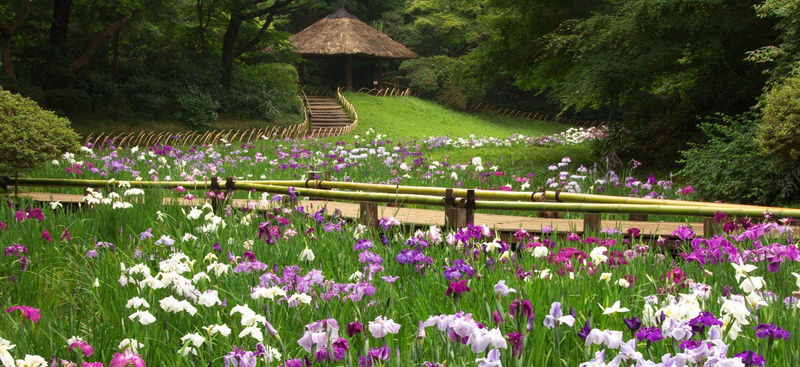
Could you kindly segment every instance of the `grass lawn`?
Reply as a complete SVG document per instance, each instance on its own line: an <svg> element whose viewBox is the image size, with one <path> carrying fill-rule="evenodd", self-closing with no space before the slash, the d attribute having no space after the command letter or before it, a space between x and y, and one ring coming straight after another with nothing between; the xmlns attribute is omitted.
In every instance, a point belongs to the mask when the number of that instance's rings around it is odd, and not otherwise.
<svg viewBox="0 0 800 367"><path fill-rule="evenodd" d="M474 114L446 108L437 103L413 97L377 97L362 93L344 93L346 99L353 104L359 116L359 126L354 133L362 134L370 128L394 138L412 139L427 136L439 136L450 135L454 137L467 137L472 134L476 136L508 137L516 132L528 136L538 136L556 133L566 130L569 125L507 117L496 113L483 112Z"/></svg>

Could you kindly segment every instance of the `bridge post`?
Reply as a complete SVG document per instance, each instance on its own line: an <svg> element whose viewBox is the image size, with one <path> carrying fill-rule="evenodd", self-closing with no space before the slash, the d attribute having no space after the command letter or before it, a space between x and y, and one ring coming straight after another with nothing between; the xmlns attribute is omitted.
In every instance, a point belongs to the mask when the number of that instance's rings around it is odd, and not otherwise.
<svg viewBox="0 0 800 367"><path fill-rule="evenodd" d="M232 196L235 191L235 185L234 178L236 177L232 177L228 176L226 180L225 189L225 195L224 202L226 205L231 203L232 201Z"/></svg>
<svg viewBox="0 0 800 367"><path fill-rule="evenodd" d="M211 178L211 184L210 188L211 196L211 204L213 212L217 214L219 206L219 201L218 196L221 192L221 190L218 177L215 176Z"/></svg>
<svg viewBox="0 0 800 367"><path fill-rule="evenodd" d="M631 213L633 214L629 214L629 221L647 221L648 219L648 215L646 214L639 214Z"/></svg>
<svg viewBox="0 0 800 367"><path fill-rule="evenodd" d="M466 225L470 224L474 224L475 202L475 189L471 189L467 191L467 200L465 206L466 211L465 216Z"/></svg>
<svg viewBox="0 0 800 367"><path fill-rule="evenodd" d="M379 222L378 219L378 206L376 202L359 202L359 219L361 223L367 226L372 227L377 227Z"/></svg>
<svg viewBox="0 0 800 367"><path fill-rule="evenodd" d="M601 230L601 223L602 213L584 213L584 236L588 235L588 233L592 232L596 232Z"/></svg>

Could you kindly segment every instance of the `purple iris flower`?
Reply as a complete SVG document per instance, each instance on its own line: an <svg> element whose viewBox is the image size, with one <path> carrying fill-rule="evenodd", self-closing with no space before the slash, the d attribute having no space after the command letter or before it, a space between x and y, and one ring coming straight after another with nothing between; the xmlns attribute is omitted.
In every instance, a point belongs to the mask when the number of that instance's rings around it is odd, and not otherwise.
<svg viewBox="0 0 800 367"><path fill-rule="evenodd" d="M144 240L149 238L153 238L154 237L152 233L153 229L152 228L148 228L147 230L139 234L140 240Z"/></svg>
<svg viewBox="0 0 800 367"><path fill-rule="evenodd" d="M235 367L255 367L258 361L258 357L253 352L247 351L243 349L239 349L234 345L234 350L224 357L224 367L230 367L231 365Z"/></svg>
<svg viewBox="0 0 800 367"><path fill-rule="evenodd" d="M647 327L639 330L636 335L636 339L639 341L657 342L664 339L661 329L657 327Z"/></svg>
<svg viewBox="0 0 800 367"><path fill-rule="evenodd" d="M758 337L761 338L780 339L784 339L788 340L791 334L791 333L779 327L774 325L774 323L766 324L762 323L755 328L757 338Z"/></svg>
<svg viewBox="0 0 800 367"><path fill-rule="evenodd" d="M734 357L739 357L742 361L747 367L756 366L765 367L765 359L761 356L756 353L755 351L746 350L740 353L734 354Z"/></svg>
<svg viewBox="0 0 800 367"><path fill-rule="evenodd" d="M632 333L635 333L641 327L642 323L638 317L634 317L627 319L623 319L623 321Z"/></svg>
<svg viewBox="0 0 800 367"><path fill-rule="evenodd" d="M354 250L357 251L361 251L366 250L373 247L374 246L372 241L368 239L362 239L358 241L357 241L355 245L354 246Z"/></svg>
<svg viewBox="0 0 800 367"><path fill-rule="evenodd" d="M336 232L340 232L342 231L341 224L342 226L342 222L335 223L335 225L333 222L329 222L325 224L325 232L330 232L334 230L338 231Z"/></svg>
<svg viewBox="0 0 800 367"><path fill-rule="evenodd" d="M689 324L691 328L693 333L702 335L706 327L710 327L716 325L722 327L723 325L722 321L718 320L713 314L707 311L702 311L698 316L690 320Z"/></svg>

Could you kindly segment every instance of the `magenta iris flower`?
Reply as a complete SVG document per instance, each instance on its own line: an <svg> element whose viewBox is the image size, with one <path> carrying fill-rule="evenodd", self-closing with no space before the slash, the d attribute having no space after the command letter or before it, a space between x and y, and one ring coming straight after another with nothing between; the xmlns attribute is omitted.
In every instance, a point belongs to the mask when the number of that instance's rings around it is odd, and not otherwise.
<svg viewBox="0 0 800 367"><path fill-rule="evenodd" d="M354 322L350 323L347 324L347 326L346 331L348 336L351 337L363 333L363 324L357 321Z"/></svg>
<svg viewBox="0 0 800 367"><path fill-rule="evenodd" d="M685 241L694 237L695 233L690 227L685 225L680 225L674 232L673 230L672 236L678 237L679 238L684 241Z"/></svg>
<svg viewBox="0 0 800 367"><path fill-rule="evenodd" d="M20 305L20 306L11 307L5 311L8 313L10 313L16 310L20 310L23 316L28 319L35 323L39 322L40 316L40 310L29 306Z"/></svg>
<svg viewBox="0 0 800 367"><path fill-rule="evenodd" d="M450 296L452 294L459 297L462 293L469 292L470 288L466 284L467 280L461 280L459 281L452 281L449 286L446 292L446 296Z"/></svg>
<svg viewBox="0 0 800 367"><path fill-rule="evenodd" d="M61 238L61 239L65 239L68 242L72 240L72 239L68 230L65 228L62 233Z"/></svg>
<svg viewBox="0 0 800 367"><path fill-rule="evenodd" d="M69 345L69 350L71 353L74 349L78 348L83 352L86 357L90 357L94 352L94 348L84 341L78 341Z"/></svg>
<svg viewBox="0 0 800 367"><path fill-rule="evenodd" d="M109 365L109 367L125 367L129 366L138 367L146 367L144 361L139 354L135 354L127 349L121 354L116 352Z"/></svg>

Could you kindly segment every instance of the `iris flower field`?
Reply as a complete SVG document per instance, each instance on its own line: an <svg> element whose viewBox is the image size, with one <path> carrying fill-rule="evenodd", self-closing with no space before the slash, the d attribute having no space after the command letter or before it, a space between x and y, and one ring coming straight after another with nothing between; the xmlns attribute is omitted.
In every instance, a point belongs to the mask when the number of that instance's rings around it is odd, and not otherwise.
<svg viewBox="0 0 800 367"><path fill-rule="evenodd" d="M606 137L601 127L538 137L433 137L401 142L371 131L347 143L330 139L275 140L267 137L254 143L187 147L84 147L45 165L34 177L114 179L107 189L89 190L79 208L56 202L39 205L24 200L4 201L0 208L0 365L5 366L237 366L427 366L800 366L800 284L799 253L789 218L729 218L721 213L715 217L725 232L708 239L683 225L669 238L643 240L639 228L609 228L586 234L516 231L512 243L503 242L493 228L477 223L451 232L437 227L412 228L392 217L380 219L378 227L366 227L324 207L294 206L276 195L237 192L247 205L211 208L208 193L183 186L173 190L145 190L129 187L132 181L206 181L213 176L234 176L241 180L306 179L307 171L330 171L334 180L533 192L538 186L567 191L671 199L697 199L693 186L676 186L670 178L640 172L639 162L580 164L565 156L540 172L513 172L503 163L480 158L483 147L519 149L578 145ZM196 206L163 205L163 197L195 199ZM469 152L470 159L458 160L436 154L445 149Z"/></svg>

